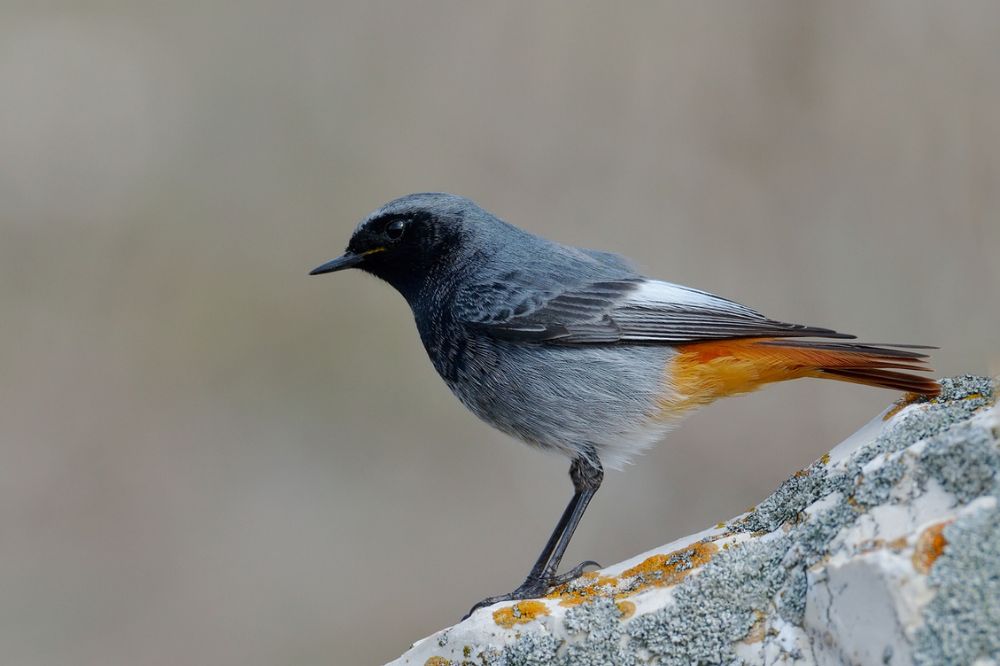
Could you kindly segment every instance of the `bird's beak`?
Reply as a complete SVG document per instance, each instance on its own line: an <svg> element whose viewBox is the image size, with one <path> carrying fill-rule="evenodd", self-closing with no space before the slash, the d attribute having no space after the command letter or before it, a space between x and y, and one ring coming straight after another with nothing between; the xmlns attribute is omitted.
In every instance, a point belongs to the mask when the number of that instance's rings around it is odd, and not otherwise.
<svg viewBox="0 0 1000 666"><path fill-rule="evenodd" d="M309 275L316 275L334 272L354 267L362 263L367 256L385 251L387 247L382 246L370 249L358 253L352 252L348 250L345 254L322 265L310 271Z"/></svg>
<svg viewBox="0 0 1000 666"><path fill-rule="evenodd" d="M356 266L363 261L365 254L357 254L348 252L343 255L319 266L310 271L309 275L317 275L339 271Z"/></svg>

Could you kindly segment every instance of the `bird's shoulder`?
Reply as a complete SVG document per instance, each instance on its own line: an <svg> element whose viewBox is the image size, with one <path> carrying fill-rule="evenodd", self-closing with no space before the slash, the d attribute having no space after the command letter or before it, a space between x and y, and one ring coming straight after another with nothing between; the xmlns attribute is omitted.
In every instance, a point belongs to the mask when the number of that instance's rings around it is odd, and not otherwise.
<svg viewBox="0 0 1000 666"><path fill-rule="evenodd" d="M626 259L612 253L564 246L542 248L529 252L518 252L516 256L499 255L471 275L467 275L459 282L451 300L452 310L458 320L470 324L489 325L525 321L545 311L554 315L558 312L577 319L593 314L617 301L619 297L632 290L641 278Z"/></svg>

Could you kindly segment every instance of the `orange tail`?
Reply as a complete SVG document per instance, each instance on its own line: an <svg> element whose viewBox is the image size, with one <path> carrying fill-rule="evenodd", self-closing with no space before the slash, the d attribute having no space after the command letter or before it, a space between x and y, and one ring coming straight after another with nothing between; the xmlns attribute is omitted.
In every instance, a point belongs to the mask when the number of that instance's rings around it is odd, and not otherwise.
<svg viewBox="0 0 1000 666"><path fill-rule="evenodd" d="M927 372L926 355L914 350L927 348L900 345L879 346L839 342L816 342L769 338L755 338L694 343L678 347L679 352L667 371L676 394L663 401L666 409L677 409L705 404L721 397L752 391L767 383L806 377L825 378L928 395L939 395L940 387L935 380L899 370Z"/></svg>
<svg viewBox="0 0 1000 666"><path fill-rule="evenodd" d="M779 347L808 356L809 352L816 351L824 354L809 376L831 379L911 392L931 396L939 395L941 390L937 380L896 370L927 372L933 371L927 364L927 355L911 350L928 348L902 345L890 346L878 346L853 343L823 343L774 341L762 344Z"/></svg>

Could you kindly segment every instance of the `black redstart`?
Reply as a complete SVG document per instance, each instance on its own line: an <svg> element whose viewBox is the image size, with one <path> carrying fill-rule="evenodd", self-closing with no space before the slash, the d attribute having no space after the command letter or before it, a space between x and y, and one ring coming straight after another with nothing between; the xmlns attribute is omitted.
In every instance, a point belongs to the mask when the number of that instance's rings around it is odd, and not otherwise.
<svg viewBox="0 0 1000 666"><path fill-rule="evenodd" d="M926 371L925 355L903 345L877 346L831 340L854 338L830 329L779 322L735 302L683 286L643 277L618 255L557 244L507 224L466 198L442 193L411 194L385 204L359 224L342 256L312 270L313 275L357 267L386 281L403 295L413 311L420 337L435 368L461 402L485 422L533 446L561 452L571 459L570 476L576 491L525 581L515 591L483 600L471 610L496 602L541 596L554 585L578 576L589 561L560 576L556 572L572 535L603 477L603 464L615 469L653 444L685 414L720 397L749 392L767 383L806 377L833 379L929 395L940 392L936 381L902 371Z"/></svg>

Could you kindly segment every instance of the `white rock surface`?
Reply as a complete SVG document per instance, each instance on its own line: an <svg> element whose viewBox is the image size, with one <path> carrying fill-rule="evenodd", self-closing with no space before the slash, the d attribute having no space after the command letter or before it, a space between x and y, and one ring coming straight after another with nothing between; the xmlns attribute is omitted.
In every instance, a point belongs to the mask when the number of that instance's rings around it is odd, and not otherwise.
<svg viewBox="0 0 1000 666"><path fill-rule="evenodd" d="M796 473L748 514L581 578L540 600L502 603L480 610L464 622L417 642L393 665L472 666L695 664L890 664L894 666L941 664L998 664L1000 656L1000 408L995 404L993 380L968 376L945 380L942 397L888 410L807 469Z"/></svg>

